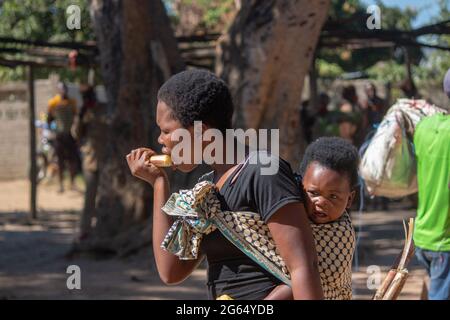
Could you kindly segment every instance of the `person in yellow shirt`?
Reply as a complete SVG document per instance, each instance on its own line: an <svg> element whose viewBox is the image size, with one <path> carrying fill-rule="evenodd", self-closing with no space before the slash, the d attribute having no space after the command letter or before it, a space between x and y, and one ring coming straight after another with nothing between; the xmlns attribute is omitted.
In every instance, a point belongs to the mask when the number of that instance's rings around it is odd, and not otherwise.
<svg viewBox="0 0 450 320"><path fill-rule="evenodd" d="M53 120L56 124L55 151L58 160L60 192L64 192L63 177L66 161L68 164L70 173L72 189L74 186L74 181L80 162L77 144L71 134L71 128L77 111L76 106L76 100L68 98L68 93L67 86L61 81L57 86L58 92L48 103L48 115L47 120L50 125Z"/></svg>

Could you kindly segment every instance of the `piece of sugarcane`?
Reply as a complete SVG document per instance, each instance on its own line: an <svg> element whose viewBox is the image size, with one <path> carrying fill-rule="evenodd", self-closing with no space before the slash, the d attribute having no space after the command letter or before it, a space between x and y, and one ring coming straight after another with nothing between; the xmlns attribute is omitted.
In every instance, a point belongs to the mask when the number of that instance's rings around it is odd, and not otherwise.
<svg viewBox="0 0 450 320"><path fill-rule="evenodd" d="M385 300L385 297L389 299L386 300L396 299L401 291L406 280L408 271L405 267L409 262L413 255L414 251L414 246L412 237L413 235L414 223L414 219L410 217L408 229L404 222L405 236L405 240L404 247L402 251L397 257L395 261L383 282L374 295L373 300Z"/></svg>
<svg viewBox="0 0 450 320"><path fill-rule="evenodd" d="M147 161L147 162L152 164L158 167L171 167L173 164L170 156L168 155L154 155L150 157L149 157Z"/></svg>
<svg viewBox="0 0 450 320"><path fill-rule="evenodd" d="M395 276L386 292L383 297L382 300L396 300L398 297L401 291L402 290L408 276L408 272L405 268L404 270L397 270Z"/></svg>
<svg viewBox="0 0 450 320"><path fill-rule="evenodd" d="M405 232L405 243L401 258L397 268L397 272L395 277L392 281L384 296L383 295L383 300L396 300L402 290L408 276L408 271L406 267L412 257L414 253L413 235L414 225L414 219L410 217L408 228L406 228L406 224L404 224Z"/></svg>
<svg viewBox="0 0 450 320"><path fill-rule="evenodd" d="M397 269L390 269L387 275L378 289L375 294L373 298L373 300L382 300L385 294L395 277L397 273Z"/></svg>

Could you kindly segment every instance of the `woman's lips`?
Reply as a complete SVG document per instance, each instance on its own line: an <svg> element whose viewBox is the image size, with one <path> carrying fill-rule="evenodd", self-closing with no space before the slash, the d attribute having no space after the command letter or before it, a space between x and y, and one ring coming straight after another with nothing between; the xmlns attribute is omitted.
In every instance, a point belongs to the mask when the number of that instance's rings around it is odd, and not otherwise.
<svg viewBox="0 0 450 320"><path fill-rule="evenodd" d="M166 147L163 147L161 151L162 151L162 153L170 156L171 155L171 151Z"/></svg>

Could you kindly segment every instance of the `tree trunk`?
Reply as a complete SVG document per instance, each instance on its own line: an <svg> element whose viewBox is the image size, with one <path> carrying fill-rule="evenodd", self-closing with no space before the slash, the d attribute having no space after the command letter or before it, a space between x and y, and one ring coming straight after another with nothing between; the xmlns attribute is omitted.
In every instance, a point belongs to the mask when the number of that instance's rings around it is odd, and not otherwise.
<svg viewBox="0 0 450 320"><path fill-rule="evenodd" d="M160 0L137 0L133 1L117 0L92 0L90 4L100 57L101 69L108 100L108 109L110 121L108 139L105 143L107 147L107 157L101 162L100 183L97 198L97 219L93 237L83 245L81 249L109 250L121 254L127 253L133 249L151 242L150 221L152 191L150 186L130 174L125 157L131 150L138 147L147 146L160 150L156 144L159 133L155 120L157 91L163 82L172 74L184 70L184 64L179 55L176 42L164 6ZM186 182L182 179L177 179L181 184Z"/></svg>
<svg viewBox="0 0 450 320"><path fill-rule="evenodd" d="M250 0L242 2L242 6L227 34L222 36L217 47L218 55L216 73L228 82L233 93L236 108L234 122L235 127L246 128L255 128L280 129L280 155L292 164L293 168L297 168L304 148L304 142L300 128L300 117L299 113L304 77L308 72L322 26L326 19L330 0L311 1L307 0Z"/></svg>

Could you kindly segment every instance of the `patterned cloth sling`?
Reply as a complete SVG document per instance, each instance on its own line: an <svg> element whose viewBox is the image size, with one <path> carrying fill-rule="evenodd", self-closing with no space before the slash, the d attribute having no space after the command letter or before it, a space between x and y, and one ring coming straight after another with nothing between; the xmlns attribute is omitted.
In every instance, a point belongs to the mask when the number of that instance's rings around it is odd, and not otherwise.
<svg viewBox="0 0 450 320"><path fill-rule="evenodd" d="M217 190L215 185L208 181L203 181L196 184L192 190L182 190L178 193L172 194L162 209L166 213L176 219L162 243L162 248L174 254L183 260L197 259L202 237L218 229L232 243L253 260L284 283L290 285L290 276L284 262L278 252L268 227L259 214L251 212L242 212L222 211L216 194Z"/></svg>
<svg viewBox="0 0 450 320"><path fill-rule="evenodd" d="M225 211L221 210L220 202L217 197L217 188L211 181L200 181L193 189L185 190L172 194L162 209L167 214L176 219L171 227L161 245L162 248L176 255L182 260L197 259L202 237L218 229L232 243L251 259L285 284L291 285L290 275L284 261L281 257L267 225L258 213L243 211ZM326 299L351 299L351 263L354 246L354 234L348 214L344 214L342 218L335 222L325 225L319 225L311 224L315 237L318 254L319 270Z"/></svg>

